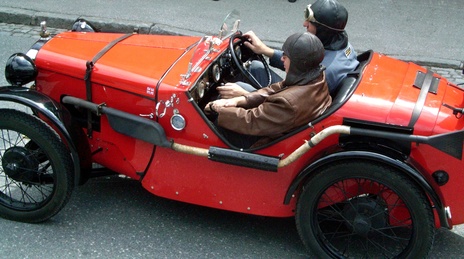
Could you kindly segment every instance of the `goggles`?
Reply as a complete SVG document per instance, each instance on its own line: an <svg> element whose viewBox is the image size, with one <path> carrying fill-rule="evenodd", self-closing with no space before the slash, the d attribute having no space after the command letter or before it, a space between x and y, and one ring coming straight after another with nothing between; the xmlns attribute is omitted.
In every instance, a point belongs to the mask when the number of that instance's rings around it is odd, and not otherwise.
<svg viewBox="0 0 464 259"><path fill-rule="evenodd" d="M307 5L307 6L304 11L304 16L306 21L311 22L317 22L317 20L315 19L313 10L311 8L311 4Z"/></svg>
<svg viewBox="0 0 464 259"><path fill-rule="evenodd" d="M304 11L304 17L306 21L319 24L329 29L342 32L345 29L339 29L331 27L325 24L321 23L316 20L314 16L314 12L311 8L311 4L308 4Z"/></svg>

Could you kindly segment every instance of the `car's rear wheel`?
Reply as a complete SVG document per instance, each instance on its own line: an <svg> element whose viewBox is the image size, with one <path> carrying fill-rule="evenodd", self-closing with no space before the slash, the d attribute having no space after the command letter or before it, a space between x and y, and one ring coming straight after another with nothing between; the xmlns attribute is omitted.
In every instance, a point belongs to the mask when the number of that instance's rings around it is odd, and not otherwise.
<svg viewBox="0 0 464 259"><path fill-rule="evenodd" d="M389 167L369 162L345 162L331 165L321 170L305 184L297 204L296 222L298 231L305 246L314 253L323 257L346 258L425 258L432 246L435 230L432 210L427 198L411 180L397 171Z"/></svg>
<svg viewBox="0 0 464 259"><path fill-rule="evenodd" d="M0 216L8 219L25 222L41 222L47 220L61 210L70 198L73 188L73 171L72 162L69 152L53 129L35 116L15 110L0 109Z"/></svg>

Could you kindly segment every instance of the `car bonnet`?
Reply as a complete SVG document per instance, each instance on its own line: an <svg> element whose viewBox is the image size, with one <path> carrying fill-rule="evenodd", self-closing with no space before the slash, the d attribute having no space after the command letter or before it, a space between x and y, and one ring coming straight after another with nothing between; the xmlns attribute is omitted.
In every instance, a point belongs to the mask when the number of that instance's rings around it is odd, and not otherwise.
<svg viewBox="0 0 464 259"><path fill-rule="evenodd" d="M104 53L94 65L92 73L92 82L117 88L127 91L145 95L147 85L157 85L159 81L172 66L177 63L190 48L194 44L199 41L199 37L159 35L141 35L135 34L117 43ZM36 64L39 70L53 71L84 80L86 69L86 63L90 61L112 42L123 35L115 33L85 33L67 32L58 35L53 38L42 47L37 55ZM180 62L178 69L183 72L187 71L188 57L185 62ZM175 85L181 77L179 76L176 81L163 83Z"/></svg>

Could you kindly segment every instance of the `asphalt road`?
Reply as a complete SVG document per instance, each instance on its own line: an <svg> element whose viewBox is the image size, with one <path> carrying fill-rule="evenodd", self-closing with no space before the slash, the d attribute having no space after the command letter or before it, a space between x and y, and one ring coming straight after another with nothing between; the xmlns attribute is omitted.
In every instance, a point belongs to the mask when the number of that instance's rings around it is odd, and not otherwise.
<svg viewBox="0 0 464 259"><path fill-rule="evenodd" d="M279 219L251 216L205 208L168 200L154 196L143 189L137 181L117 177L95 178L76 189L68 205L57 215L43 224L26 224L0 219L0 258L180 258L305 258L309 257L299 239L293 219ZM464 226L459 226L451 231L441 229L437 231L435 242L430 258L463 258L464 250ZM0 69L4 69L4 64L9 55L15 52L25 52L35 40L35 36L23 33L13 34L0 26ZM2 73L0 73L0 85L7 84ZM24 31L31 30L27 26Z"/></svg>

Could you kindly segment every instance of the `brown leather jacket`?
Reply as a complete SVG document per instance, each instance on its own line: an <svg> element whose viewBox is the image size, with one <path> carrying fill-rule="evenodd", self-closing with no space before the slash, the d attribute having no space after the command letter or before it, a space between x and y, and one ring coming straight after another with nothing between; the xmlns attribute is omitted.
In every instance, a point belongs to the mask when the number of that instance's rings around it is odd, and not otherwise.
<svg viewBox="0 0 464 259"><path fill-rule="evenodd" d="M307 85L298 85L283 87L283 82L276 83L245 95L247 102L243 107L231 107L221 108L218 112L218 125L224 128L243 134L258 136L267 136L271 138L276 138L290 131L311 121L323 113L332 101L325 78L325 73L322 73L319 77Z"/></svg>

